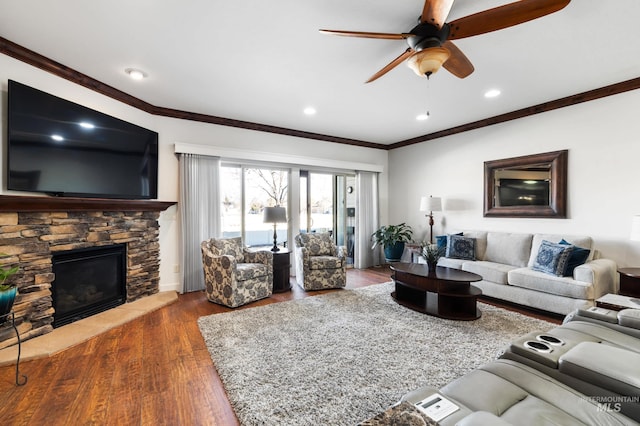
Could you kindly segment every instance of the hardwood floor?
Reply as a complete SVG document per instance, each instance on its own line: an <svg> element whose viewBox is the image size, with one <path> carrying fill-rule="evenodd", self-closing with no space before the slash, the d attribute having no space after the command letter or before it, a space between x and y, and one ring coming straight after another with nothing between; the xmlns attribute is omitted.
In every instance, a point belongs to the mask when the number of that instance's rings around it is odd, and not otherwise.
<svg viewBox="0 0 640 426"><path fill-rule="evenodd" d="M0 421L5 425L235 425L238 423L195 321L201 316L232 310L209 302L202 291L179 296L178 302L174 303L51 357L22 363L20 372L28 376L27 385L20 387L15 385L15 366L0 367ZM347 288L353 288L391 281L389 268L381 267L364 270L350 269L347 274ZM338 290L306 292L296 285L292 285L292 290L237 309L244 309L292 299L298 299Z"/></svg>

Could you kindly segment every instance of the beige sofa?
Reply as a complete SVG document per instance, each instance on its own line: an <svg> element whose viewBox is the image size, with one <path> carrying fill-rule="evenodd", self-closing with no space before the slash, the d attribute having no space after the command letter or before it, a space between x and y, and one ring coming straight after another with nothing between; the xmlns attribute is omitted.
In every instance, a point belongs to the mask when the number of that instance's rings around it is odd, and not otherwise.
<svg viewBox="0 0 640 426"><path fill-rule="evenodd" d="M587 236L569 236L549 234L534 234L476 231L463 231L463 236L475 239L475 260L469 260L445 257L440 258L438 265L469 271L482 276L483 280L474 284L482 290L483 295L550 312L565 315L577 309L587 308L595 304L595 300L605 294L617 292L619 280L615 262L609 259L599 258L593 247L593 240ZM557 243L564 239L575 246L591 250L585 264L575 267L572 276L558 276L532 269L541 244L543 240Z"/></svg>

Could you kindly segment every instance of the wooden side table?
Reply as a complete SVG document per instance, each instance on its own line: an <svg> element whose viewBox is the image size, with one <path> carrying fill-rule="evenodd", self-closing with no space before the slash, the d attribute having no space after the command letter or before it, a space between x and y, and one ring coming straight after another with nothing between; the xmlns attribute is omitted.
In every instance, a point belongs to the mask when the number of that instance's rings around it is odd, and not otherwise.
<svg viewBox="0 0 640 426"><path fill-rule="evenodd" d="M640 297L640 268L620 268L618 271L620 275L620 285L619 294L627 296L636 297Z"/></svg>
<svg viewBox="0 0 640 426"><path fill-rule="evenodd" d="M291 251L287 248L280 248L278 252L273 252L273 293L279 293L287 291L291 289L290 280L290 271L291 263L290 259L291 255Z"/></svg>

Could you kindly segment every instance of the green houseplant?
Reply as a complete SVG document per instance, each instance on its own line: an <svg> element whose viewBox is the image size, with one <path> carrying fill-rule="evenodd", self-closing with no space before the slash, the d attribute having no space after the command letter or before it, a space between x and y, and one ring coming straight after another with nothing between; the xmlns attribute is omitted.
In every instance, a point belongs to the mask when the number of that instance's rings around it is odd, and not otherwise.
<svg viewBox="0 0 640 426"><path fill-rule="evenodd" d="M9 313L13 305L17 291L17 286L13 283L7 283L7 280L13 275L18 272L19 268L17 265L12 267L4 265L0 267L0 317ZM0 255L5 257L8 255Z"/></svg>
<svg viewBox="0 0 640 426"><path fill-rule="evenodd" d="M373 245L372 250L378 245L384 246L385 260L391 262L399 261L404 250L405 243L411 242L413 234L411 226L405 223L401 223L397 225L386 225L382 226L372 234Z"/></svg>
<svg viewBox="0 0 640 426"><path fill-rule="evenodd" d="M421 245L421 255L425 260L428 266L429 270L429 274L435 274L435 270L438 261L445 253L444 247L438 247L437 244L433 244L424 242Z"/></svg>

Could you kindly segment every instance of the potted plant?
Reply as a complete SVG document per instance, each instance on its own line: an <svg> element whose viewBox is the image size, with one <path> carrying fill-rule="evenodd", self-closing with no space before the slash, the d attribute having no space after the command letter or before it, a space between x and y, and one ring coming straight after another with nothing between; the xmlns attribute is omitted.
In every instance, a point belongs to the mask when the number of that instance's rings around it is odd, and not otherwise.
<svg viewBox="0 0 640 426"><path fill-rule="evenodd" d="M389 262L395 262L399 261L404 250L405 243L411 242L413 233L411 226L404 223L396 225L388 225L382 226L371 235L373 242L372 250L378 245L384 246L385 260Z"/></svg>
<svg viewBox="0 0 640 426"><path fill-rule="evenodd" d="M443 256L445 251L444 247L438 247L438 245L424 242L421 245L421 255L425 260L428 266L429 270L429 274L434 274L439 258Z"/></svg>
<svg viewBox="0 0 640 426"><path fill-rule="evenodd" d="M13 283L7 283L7 280L19 270L18 266L11 267L2 265L0 268L0 319L11 311L17 292L17 286ZM8 255L0 255L4 257Z"/></svg>

